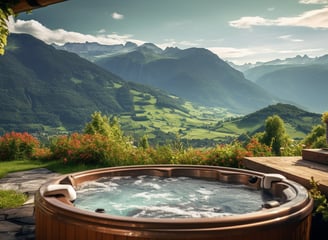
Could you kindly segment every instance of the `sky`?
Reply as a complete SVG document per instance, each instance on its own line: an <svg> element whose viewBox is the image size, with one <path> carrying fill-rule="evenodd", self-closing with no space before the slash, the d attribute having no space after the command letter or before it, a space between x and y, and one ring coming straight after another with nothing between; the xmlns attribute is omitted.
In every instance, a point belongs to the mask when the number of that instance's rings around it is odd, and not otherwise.
<svg viewBox="0 0 328 240"><path fill-rule="evenodd" d="M92 0L69 0L64 2L33 10L31 13L21 13L9 20L9 29L11 33L28 33L44 41L49 44L54 43L61 45L67 42L97 42L103 44L124 44L128 41L134 42L140 45L147 42L153 43L162 48L171 47L178 47L182 49L193 47L207 48L224 60L240 64L289 58L297 55L314 57L328 54L328 0Z"/></svg>

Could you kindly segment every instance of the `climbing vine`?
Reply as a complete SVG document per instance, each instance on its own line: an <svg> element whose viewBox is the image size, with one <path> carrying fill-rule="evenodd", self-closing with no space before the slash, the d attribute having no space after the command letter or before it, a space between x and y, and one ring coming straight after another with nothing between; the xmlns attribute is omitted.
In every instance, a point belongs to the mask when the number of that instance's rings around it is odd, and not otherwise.
<svg viewBox="0 0 328 240"><path fill-rule="evenodd" d="M4 49L7 44L7 38L9 34L8 25L7 25L9 17L9 16L14 15L12 8L15 4L19 2L19 0L2 0L0 3L0 55L3 55L5 51Z"/></svg>

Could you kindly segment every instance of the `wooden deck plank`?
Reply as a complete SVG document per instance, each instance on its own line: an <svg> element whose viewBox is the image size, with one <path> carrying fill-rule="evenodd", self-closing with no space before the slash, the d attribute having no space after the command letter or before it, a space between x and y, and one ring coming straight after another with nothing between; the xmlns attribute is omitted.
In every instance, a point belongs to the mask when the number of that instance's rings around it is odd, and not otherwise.
<svg viewBox="0 0 328 240"><path fill-rule="evenodd" d="M328 165L321 164L305 160L300 155L295 157L247 157L243 159L243 165L248 169L261 172L270 173L278 173L283 175L289 179L299 183L308 189L312 188L311 187L310 182L311 177L314 177L314 180L319 182L319 188L322 193L328 196Z"/></svg>

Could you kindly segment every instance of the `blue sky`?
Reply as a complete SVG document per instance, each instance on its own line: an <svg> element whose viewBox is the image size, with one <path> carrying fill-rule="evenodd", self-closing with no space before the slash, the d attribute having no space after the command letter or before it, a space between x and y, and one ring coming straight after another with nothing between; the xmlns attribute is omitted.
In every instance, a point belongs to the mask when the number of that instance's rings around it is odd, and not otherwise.
<svg viewBox="0 0 328 240"><path fill-rule="evenodd" d="M174 46L184 49L191 47L200 47L209 49L223 59L240 64L247 62L266 61L278 58L282 59L306 54L312 57L328 54L328 0L92 0L69 0L65 2L34 10L30 13L20 13L15 20L10 21L10 31L14 33L28 33L48 43L64 44L66 42L98 42L104 44L118 44L130 41L140 44L147 42L151 42L162 48Z"/></svg>

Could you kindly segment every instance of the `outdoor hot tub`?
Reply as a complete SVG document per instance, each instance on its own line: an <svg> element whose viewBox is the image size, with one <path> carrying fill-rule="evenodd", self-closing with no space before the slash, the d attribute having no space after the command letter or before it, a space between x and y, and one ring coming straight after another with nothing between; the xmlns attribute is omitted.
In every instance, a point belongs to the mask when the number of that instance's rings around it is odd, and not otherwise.
<svg viewBox="0 0 328 240"><path fill-rule="evenodd" d="M106 168L80 172L62 176L52 180L41 186L35 198L36 240L61 240L70 239L88 240L99 239L103 240L116 239L204 239L255 240L309 240L312 208L313 203L304 187L278 174L268 174L240 169L209 166L177 165L153 165L149 166L134 166ZM84 203L89 199L89 204Z"/></svg>

